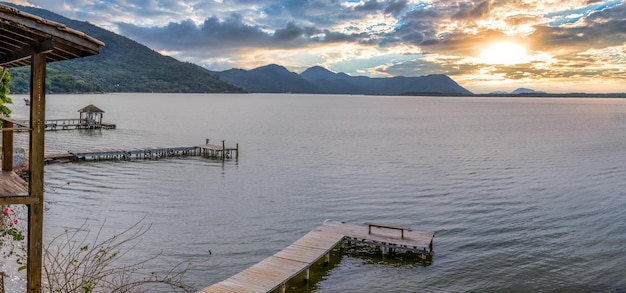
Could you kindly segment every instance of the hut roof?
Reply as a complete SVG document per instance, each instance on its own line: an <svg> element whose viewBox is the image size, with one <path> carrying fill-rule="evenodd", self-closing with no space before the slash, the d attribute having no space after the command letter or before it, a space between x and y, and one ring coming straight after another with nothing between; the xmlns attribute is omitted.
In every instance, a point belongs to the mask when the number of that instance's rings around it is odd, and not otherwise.
<svg viewBox="0 0 626 293"><path fill-rule="evenodd" d="M60 61L89 56L98 54L100 48L104 43L79 31L71 29L62 24L47 20L37 16L22 12L15 8L0 4L0 66L9 68L30 65L32 54L36 52L46 52L46 62Z"/></svg>
<svg viewBox="0 0 626 293"><path fill-rule="evenodd" d="M78 111L78 112L83 113L105 113L104 111L97 107L92 104L89 105L79 110Z"/></svg>

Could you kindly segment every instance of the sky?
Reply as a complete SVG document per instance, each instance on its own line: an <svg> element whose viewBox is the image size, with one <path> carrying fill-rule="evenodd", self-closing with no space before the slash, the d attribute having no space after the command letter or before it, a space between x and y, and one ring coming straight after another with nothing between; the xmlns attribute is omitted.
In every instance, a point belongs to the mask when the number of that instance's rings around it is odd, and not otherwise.
<svg viewBox="0 0 626 293"><path fill-rule="evenodd" d="M279 64L297 73L318 64L332 71L373 77L420 76L431 74L446 74L462 86L475 93L487 93L495 91L510 91L522 87L554 93L586 92L591 93L626 93L626 1L604 0L485 0L481 1L379 0L157 0L8 0L13 3L43 8L73 19L89 22L137 41L160 53L216 71L234 68L250 69L269 64Z"/></svg>

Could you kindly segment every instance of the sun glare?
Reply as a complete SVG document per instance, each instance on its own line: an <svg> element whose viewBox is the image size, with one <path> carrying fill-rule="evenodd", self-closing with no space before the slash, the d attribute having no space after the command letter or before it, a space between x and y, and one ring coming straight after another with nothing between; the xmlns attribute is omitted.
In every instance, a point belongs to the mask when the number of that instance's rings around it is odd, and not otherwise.
<svg viewBox="0 0 626 293"><path fill-rule="evenodd" d="M526 50L523 46L513 43L505 42L500 43L494 43L483 49L478 60L479 62L488 64L511 65L525 63L529 62L531 58L527 54Z"/></svg>

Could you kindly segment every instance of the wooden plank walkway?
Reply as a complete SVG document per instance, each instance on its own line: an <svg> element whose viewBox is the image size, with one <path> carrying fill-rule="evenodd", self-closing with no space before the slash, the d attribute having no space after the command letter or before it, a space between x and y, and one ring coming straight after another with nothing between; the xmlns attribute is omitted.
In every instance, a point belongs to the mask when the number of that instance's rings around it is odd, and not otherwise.
<svg viewBox="0 0 626 293"><path fill-rule="evenodd" d="M111 123L99 122L90 122L86 119L76 118L70 118L66 119L46 119L44 123L44 129L53 131L58 130L88 129L116 129L116 124ZM14 122L22 128L29 129L29 121L21 120L23 121L16 121Z"/></svg>
<svg viewBox="0 0 626 293"><path fill-rule="evenodd" d="M309 267L325 256L327 262L329 253L332 249L344 241L356 241L385 248L389 247L411 251L424 252L428 249L428 254L432 254L432 243L435 232L426 232L404 231L404 237L400 237L398 231L388 231L391 229L379 228L374 229L370 232L371 226L361 226L328 220L284 249L241 272L225 280L202 289L197 293L243 293L270 292L280 288L280 292L285 292L285 284L297 275L306 270L305 280L309 277Z"/></svg>
<svg viewBox="0 0 626 293"><path fill-rule="evenodd" d="M37 201L29 196L28 186L28 182L21 178L18 174L13 171L0 171L0 206L4 205L17 204L30 204Z"/></svg>
<svg viewBox="0 0 626 293"><path fill-rule="evenodd" d="M0 197L13 195L22 196L26 196L28 193L28 183L20 177L13 171L0 171Z"/></svg>
<svg viewBox="0 0 626 293"><path fill-rule="evenodd" d="M195 146L161 147L130 148L124 149L109 148L105 149L87 150L71 150L66 153L46 154L44 157L45 164L60 163L89 160L120 160L143 159L156 159L164 157L189 156L201 156L207 158L221 159L223 160L232 158L233 154L237 159L239 155L239 149L238 144L234 147L226 147L223 142L222 146L206 144Z"/></svg>

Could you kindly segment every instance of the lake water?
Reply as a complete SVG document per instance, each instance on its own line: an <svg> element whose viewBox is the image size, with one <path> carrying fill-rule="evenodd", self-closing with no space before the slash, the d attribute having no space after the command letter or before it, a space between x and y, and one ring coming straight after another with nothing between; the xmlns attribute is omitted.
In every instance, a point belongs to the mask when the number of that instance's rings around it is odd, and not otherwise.
<svg viewBox="0 0 626 293"><path fill-rule="evenodd" d="M78 117L77 110L91 103L105 110L105 121L117 123L117 130L46 132L46 153L63 152L72 149L201 145L207 137L216 143L225 138L227 145L240 144L239 160L220 161L197 158L96 162L49 165L45 170L47 210L45 216L46 238L59 234L64 227L78 227L86 221L95 230L105 221L105 232L118 231L138 222L152 226L131 258L163 253L154 270L164 269L182 260L193 262L185 280L199 289L227 278L286 247L328 218L356 224L372 221L408 226L415 230L436 231L433 265L427 266L405 261L383 261L378 257L343 254L330 270L313 272L320 281L288 290L322 292L597 292L626 287L626 99L426 97L398 97L313 95L117 94L98 95L47 95L47 119ZM18 103L12 106L14 118L27 118L28 108Z"/></svg>

